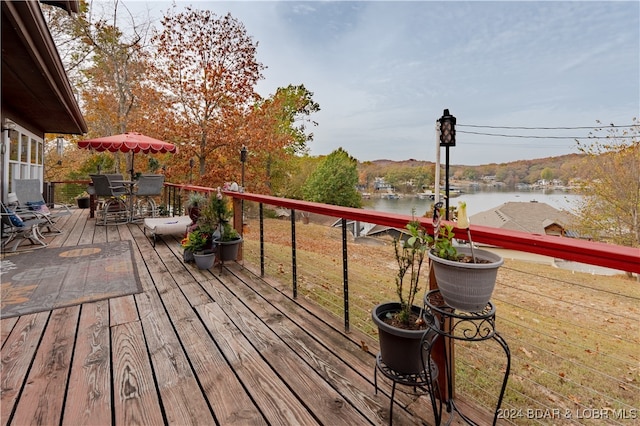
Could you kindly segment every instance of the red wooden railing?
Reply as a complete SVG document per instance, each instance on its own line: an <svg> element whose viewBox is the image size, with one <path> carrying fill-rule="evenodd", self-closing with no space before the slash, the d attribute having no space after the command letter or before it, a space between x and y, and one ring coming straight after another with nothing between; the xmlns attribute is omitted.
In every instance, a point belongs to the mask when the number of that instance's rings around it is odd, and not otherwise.
<svg viewBox="0 0 640 426"><path fill-rule="evenodd" d="M555 236L540 235L475 225L471 225L471 232L474 242L487 244L510 249L615 269L626 272L640 273L640 248L626 247L616 245ZM398 228L403 228L413 218L408 215L395 214L354 208L350 208L250 193L224 192L228 196L239 199L308 212ZM416 219L428 229L432 229L432 219L421 217ZM456 229L456 239L467 240L466 230Z"/></svg>
<svg viewBox="0 0 640 426"><path fill-rule="evenodd" d="M616 245L555 236L541 235L475 225L470 225L474 242L492 245L509 249L610 268L626 272L640 273L640 248L626 247ZM303 201L250 193L224 192L231 197L271 205L368 223L373 223L402 229L413 218L408 215L396 214ZM178 195L183 191L193 191L209 193L216 190L214 188L198 186L166 183L167 193L174 196L164 196L168 204L175 204ZM455 229L456 239L467 240L466 230ZM428 229L433 226L430 218L417 218ZM88 181L66 181L54 183L84 183Z"/></svg>

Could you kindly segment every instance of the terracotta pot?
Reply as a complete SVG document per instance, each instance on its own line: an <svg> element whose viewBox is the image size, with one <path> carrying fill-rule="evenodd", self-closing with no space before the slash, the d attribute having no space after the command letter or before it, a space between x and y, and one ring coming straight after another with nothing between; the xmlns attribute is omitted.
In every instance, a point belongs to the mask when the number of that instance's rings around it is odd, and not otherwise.
<svg viewBox="0 0 640 426"><path fill-rule="evenodd" d="M193 224L195 224L197 221L200 215L200 208L197 206L193 206L188 209L188 215L191 219Z"/></svg>

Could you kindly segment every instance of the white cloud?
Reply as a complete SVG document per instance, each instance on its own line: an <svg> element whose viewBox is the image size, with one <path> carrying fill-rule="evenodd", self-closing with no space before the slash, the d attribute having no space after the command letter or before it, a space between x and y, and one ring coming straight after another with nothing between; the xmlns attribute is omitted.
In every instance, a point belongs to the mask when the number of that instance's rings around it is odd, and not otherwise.
<svg viewBox="0 0 640 426"><path fill-rule="evenodd" d="M599 120L627 125L640 111L640 4L635 2L489 2L423 1L419 2L261 1L212 2L196 1L192 6L222 14L228 11L245 24L248 33L259 42L258 58L267 68L257 90L264 96L274 93L276 88L290 84L305 84L323 110L314 118L321 124L314 129L315 139L310 145L313 154L326 154L340 146L360 160L416 158L430 160L435 159L434 124L446 107L458 118L458 123L504 126L589 126ZM575 152L573 140L511 139L459 134L459 145L452 150L452 162L458 164L477 164L543 157ZM165 11L170 3L145 2L156 10ZM178 0L178 6L193 4Z"/></svg>

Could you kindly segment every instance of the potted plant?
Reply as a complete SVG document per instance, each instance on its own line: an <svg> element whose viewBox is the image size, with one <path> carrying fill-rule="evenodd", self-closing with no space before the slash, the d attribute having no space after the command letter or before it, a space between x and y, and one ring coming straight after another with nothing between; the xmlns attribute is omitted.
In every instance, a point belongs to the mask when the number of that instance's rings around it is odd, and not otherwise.
<svg viewBox="0 0 640 426"><path fill-rule="evenodd" d="M502 257L489 251L474 248L469 227L469 223L466 211L466 203L460 202L458 208L457 228L466 229L468 234L469 248L456 248L452 243L454 236L453 226L449 224L439 227L440 210L441 206L436 205L434 212L434 230L435 241L433 247L428 254L433 266L438 287L445 302L451 307L462 311L475 312L484 310L491 298L495 285L498 269L504 262Z"/></svg>
<svg viewBox="0 0 640 426"><path fill-rule="evenodd" d="M193 227L196 224L200 215L201 210L207 203L207 199L202 193L196 192L191 192L188 197L186 203L186 208L188 216L191 218Z"/></svg>
<svg viewBox="0 0 640 426"><path fill-rule="evenodd" d="M230 222L232 211L229 206L229 202L223 195L219 187L217 194L210 197L208 203L202 211L198 223L207 224L213 231L213 242L216 246L216 252L217 260L222 262L230 260L236 260L240 244L243 240L239 234L232 226Z"/></svg>
<svg viewBox="0 0 640 426"><path fill-rule="evenodd" d="M83 191L83 192L75 197L77 204L78 208L82 209L86 209L90 207L90 196L87 191Z"/></svg>
<svg viewBox="0 0 640 426"><path fill-rule="evenodd" d="M404 239L394 239L395 257L398 269L395 279L397 301L379 304L372 310L372 318L378 329L380 348L380 355L383 363L393 371L404 374L420 374L424 371L423 366L423 349L422 341L425 333L430 332L432 338L436 333L430 330L430 326L437 328L438 324L436 319L413 304L420 287L421 270L425 259L425 255L431 245L432 239L418 221L411 221L406 227L408 234Z"/></svg>
<svg viewBox="0 0 640 426"><path fill-rule="evenodd" d="M182 241L181 243L185 253L184 257L186 262L191 255L195 261L197 266L201 269L208 269L213 266L215 253L211 248L211 233L204 229L197 227L187 233L186 237Z"/></svg>

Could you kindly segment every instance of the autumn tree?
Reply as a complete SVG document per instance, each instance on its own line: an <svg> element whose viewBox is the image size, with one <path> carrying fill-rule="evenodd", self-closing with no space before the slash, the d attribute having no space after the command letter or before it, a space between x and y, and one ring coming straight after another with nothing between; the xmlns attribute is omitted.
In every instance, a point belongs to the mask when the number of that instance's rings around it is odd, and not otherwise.
<svg viewBox="0 0 640 426"><path fill-rule="evenodd" d="M582 232L595 238L630 247L640 247L640 123L634 118L631 128L607 127L595 129L592 133L593 138L587 142L578 142L578 149L587 155L584 166L589 170L590 177L582 186L584 201L580 211L580 223Z"/></svg>
<svg viewBox="0 0 640 426"><path fill-rule="evenodd" d="M345 150L339 148L324 158L315 171L311 174L304 187L303 191L305 200L341 206L352 207L361 207L362 203L361 196L357 190L358 179L357 160L349 155Z"/></svg>
<svg viewBox="0 0 640 426"><path fill-rule="evenodd" d="M157 92L144 87L148 67L147 58L144 52L150 25L149 19L137 21L119 0L110 2L100 2L100 10L97 3L80 2L80 14L68 15L49 9L49 23L64 62L66 70L75 85L80 91L83 114L89 126L89 137L107 136L128 131L136 131L162 138L155 123L165 120L153 120L149 117L160 110L151 101L157 98ZM115 169L120 170L120 155L115 155ZM124 22L128 23L126 30L120 29Z"/></svg>
<svg viewBox="0 0 640 426"><path fill-rule="evenodd" d="M296 174L304 173L304 162L299 160L301 156L306 156L309 150L308 143L313 140L313 134L308 127L317 125L310 115L320 110L320 105L313 100L313 93L306 89L304 85L290 85L283 88L278 88L276 93L265 99L260 99L254 106L242 124L239 137L252 153L250 165L251 190L263 193L269 193L284 196L284 194L299 194L301 188L296 186L296 182L301 182L300 178L293 178Z"/></svg>
<svg viewBox="0 0 640 426"><path fill-rule="evenodd" d="M274 191L273 195L294 199L305 199L304 194L305 185L312 174L323 160L323 157L315 156L303 155L305 156L294 156L287 161L287 170L285 178L282 182L282 185L277 187L277 192Z"/></svg>
<svg viewBox="0 0 640 426"><path fill-rule="evenodd" d="M220 17L210 11L201 11L188 8L182 13L169 13L161 20L162 28L151 40L156 49L153 71L153 82L163 92L168 106L176 112L175 132L182 136L180 157L186 165L189 158L196 158L200 178L196 182L210 185L220 183L226 173L220 171L225 167L239 169L238 152L242 146L237 137L237 130L247 110L255 99L254 86L262 76L263 65L256 60L256 44L247 33L243 24L229 14Z"/></svg>

